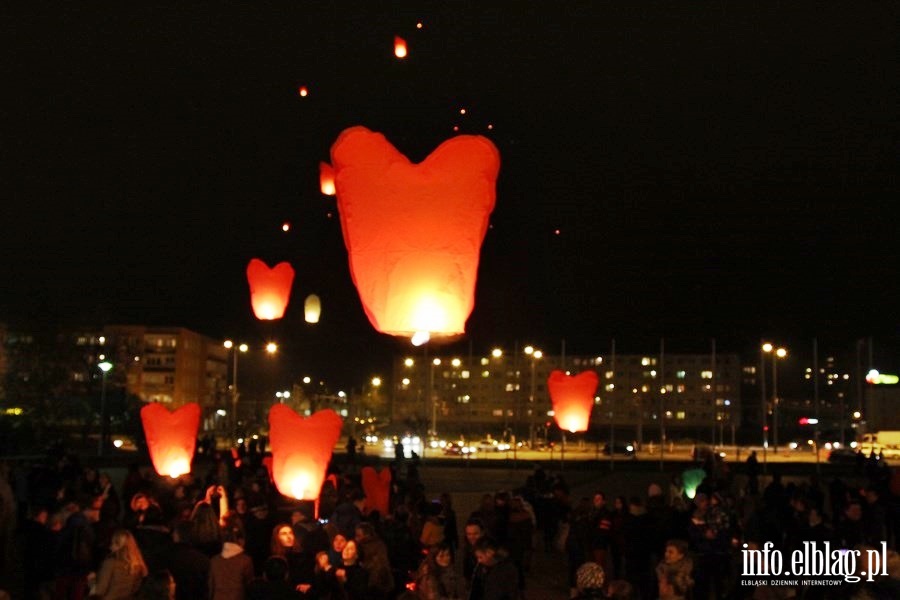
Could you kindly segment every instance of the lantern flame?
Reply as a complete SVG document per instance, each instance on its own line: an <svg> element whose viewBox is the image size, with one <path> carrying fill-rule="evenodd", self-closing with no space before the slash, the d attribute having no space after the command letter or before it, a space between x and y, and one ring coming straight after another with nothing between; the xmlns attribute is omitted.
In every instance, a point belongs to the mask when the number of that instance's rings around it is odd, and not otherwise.
<svg viewBox="0 0 900 600"><path fill-rule="evenodd" d="M320 183L320 190L323 195L334 196L336 192L334 177L334 171L331 165L321 161L319 165Z"/></svg>
<svg viewBox="0 0 900 600"><path fill-rule="evenodd" d="M412 164L381 135L362 127L354 127L343 131L331 149L343 237L348 250L352 278L370 322L379 332L407 337L417 334L416 340L465 333L465 323L474 307L474 295L480 248L487 230L489 216L494 207L496 179L499 169L499 153L491 141L479 136L457 136L443 143L420 164Z"/></svg>
<svg viewBox="0 0 900 600"><path fill-rule="evenodd" d="M394 53L397 58L405 58L407 55L407 45L405 40L398 36L394 36Z"/></svg>
<svg viewBox="0 0 900 600"><path fill-rule="evenodd" d="M253 259L249 262L246 272L251 294L251 303L255 316L261 320L274 320L282 318L287 307L294 277L294 271L290 264L286 262L279 263L276 267L270 269L265 262L258 259Z"/></svg>
<svg viewBox="0 0 900 600"><path fill-rule="evenodd" d="M576 376L571 376L560 370L553 370L548 379L548 389L551 397L555 419L560 428L574 433L588 429L596 390L600 380L595 372L590 370L582 372Z"/></svg>
<svg viewBox="0 0 900 600"><path fill-rule="evenodd" d="M197 403L186 404L172 413L160 403L151 403L141 408L141 419L152 463L158 474L175 478L191 472L191 462L194 452L201 411Z"/></svg>
<svg viewBox="0 0 900 600"><path fill-rule="evenodd" d="M417 347L422 345L430 341L430 336L429 332L425 331L417 331L411 338L412 345Z"/></svg>

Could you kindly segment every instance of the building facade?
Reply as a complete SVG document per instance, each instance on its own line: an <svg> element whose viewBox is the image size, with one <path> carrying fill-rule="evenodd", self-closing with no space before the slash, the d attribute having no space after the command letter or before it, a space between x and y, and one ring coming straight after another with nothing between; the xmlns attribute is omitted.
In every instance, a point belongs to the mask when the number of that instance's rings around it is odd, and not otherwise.
<svg viewBox="0 0 900 600"><path fill-rule="evenodd" d="M737 354L718 354L550 356L532 348L530 352L505 353L498 349L481 356L397 357L393 365L391 422L421 431L432 430L445 434L543 437L552 419L547 380L553 370L559 369L575 374L588 369L596 371L600 379L591 420L591 431L599 436L611 427L640 442L660 438L660 418L670 440L674 437L708 437L715 429L719 438L729 439L741 422L740 401L741 367Z"/></svg>

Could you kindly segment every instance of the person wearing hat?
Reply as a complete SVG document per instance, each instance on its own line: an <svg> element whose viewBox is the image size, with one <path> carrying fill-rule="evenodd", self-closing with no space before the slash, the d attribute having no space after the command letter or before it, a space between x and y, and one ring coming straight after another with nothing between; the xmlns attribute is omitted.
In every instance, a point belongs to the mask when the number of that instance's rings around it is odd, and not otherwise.
<svg viewBox="0 0 900 600"><path fill-rule="evenodd" d="M576 572L576 588L577 594L573 597L579 600L601 598L605 598L604 589L605 573L602 567L595 562L589 561L581 565Z"/></svg>

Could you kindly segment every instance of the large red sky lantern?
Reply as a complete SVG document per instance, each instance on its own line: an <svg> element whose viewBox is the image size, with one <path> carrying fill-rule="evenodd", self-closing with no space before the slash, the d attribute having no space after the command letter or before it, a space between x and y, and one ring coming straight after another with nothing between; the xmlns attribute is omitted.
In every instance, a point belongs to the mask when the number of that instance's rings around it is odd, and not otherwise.
<svg viewBox="0 0 900 600"><path fill-rule="evenodd" d="M259 320L274 320L282 318L289 302L292 284L295 275L294 270L288 262L282 262L270 269L267 264L261 260L254 258L249 262L246 272L251 294L251 303L254 314Z"/></svg>
<svg viewBox="0 0 900 600"><path fill-rule="evenodd" d="M390 508L389 504L391 487L391 473L390 469L384 468L378 473L373 467L367 466L361 469L361 477L362 487L365 494L365 505L368 510L377 510L382 517L388 515Z"/></svg>
<svg viewBox="0 0 900 600"><path fill-rule="evenodd" d="M556 422L561 429L574 433L588 430L591 412L594 402L594 398L599 382L597 374L593 370L584 371L575 376L568 375L564 372L559 370L553 370L548 379L548 386Z"/></svg>
<svg viewBox="0 0 900 600"><path fill-rule="evenodd" d="M420 163L414 165L382 136L363 127L353 127L342 132L331 149L341 224L352 276L368 318L376 330L392 335L425 337L462 334L474 304L474 296L480 250L495 202L500 156L492 142L481 136L458 136L445 141Z"/></svg>
<svg viewBox="0 0 900 600"><path fill-rule="evenodd" d="M144 406L140 413L146 440L153 466L158 474L175 478L190 472L200 420L201 410L197 403L189 403L172 412L160 403L151 403Z"/></svg>
<svg viewBox="0 0 900 600"><path fill-rule="evenodd" d="M343 422L337 413L329 409L318 411L308 418L301 417L285 404L274 404L269 411L270 443L273 458L272 473L277 488L281 494L301 500L314 500L318 498L325 476L327 467L340 434Z"/></svg>

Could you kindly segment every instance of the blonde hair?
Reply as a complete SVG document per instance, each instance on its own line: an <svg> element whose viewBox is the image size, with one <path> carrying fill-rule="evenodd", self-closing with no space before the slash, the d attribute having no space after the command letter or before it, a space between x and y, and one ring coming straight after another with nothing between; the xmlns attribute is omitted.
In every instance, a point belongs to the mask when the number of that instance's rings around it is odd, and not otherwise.
<svg viewBox="0 0 900 600"><path fill-rule="evenodd" d="M131 532L125 529L118 529L112 535L112 541L120 546L112 555L125 562L129 574L136 575L143 577L147 576L148 570L138 546Z"/></svg>

